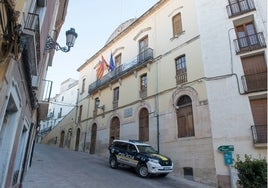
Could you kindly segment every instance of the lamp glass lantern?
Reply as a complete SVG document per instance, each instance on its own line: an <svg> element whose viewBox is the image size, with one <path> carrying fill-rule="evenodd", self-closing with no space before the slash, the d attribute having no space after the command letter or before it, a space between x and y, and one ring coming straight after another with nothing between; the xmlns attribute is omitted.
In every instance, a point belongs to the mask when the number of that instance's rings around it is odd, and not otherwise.
<svg viewBox="0 0 268 188"><path fill-rule="evenodd" d="M54 41L52 37L48 36L46 43L46 48L47 50L54 49L57 51L60 50L64 52L69 52L71 47L73 47L76 39L78 36L78 34L76 33L74 28L70 28L70 30L66 31L66 43L67 47L61 47L58 43Z"/></svg>

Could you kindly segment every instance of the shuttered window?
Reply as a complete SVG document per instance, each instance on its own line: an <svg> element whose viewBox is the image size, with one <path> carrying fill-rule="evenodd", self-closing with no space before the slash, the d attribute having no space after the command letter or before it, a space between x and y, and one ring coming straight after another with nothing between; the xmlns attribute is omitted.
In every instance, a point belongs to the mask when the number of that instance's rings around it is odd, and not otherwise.
<svg viewBox="0 0 268 188"><path fill-rule="evenodd" d="M172 19L173 27L173 37L175 37L182 33L182 24L181 17L181 13L176 14L175 17L174 15Z"/></svg>

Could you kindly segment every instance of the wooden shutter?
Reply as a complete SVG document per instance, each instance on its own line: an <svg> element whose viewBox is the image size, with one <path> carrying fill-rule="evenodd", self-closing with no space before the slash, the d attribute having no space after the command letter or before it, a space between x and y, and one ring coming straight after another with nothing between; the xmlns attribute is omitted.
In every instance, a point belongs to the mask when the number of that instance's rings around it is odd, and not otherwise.
<svg viewBox="0 0 268 188"><path fill-rule="evenodd" d="M267 99L258 99L254 100L250 100L250 103L253 117L254 121L254 124L257 125L263 125L267 124Z"/></svg>

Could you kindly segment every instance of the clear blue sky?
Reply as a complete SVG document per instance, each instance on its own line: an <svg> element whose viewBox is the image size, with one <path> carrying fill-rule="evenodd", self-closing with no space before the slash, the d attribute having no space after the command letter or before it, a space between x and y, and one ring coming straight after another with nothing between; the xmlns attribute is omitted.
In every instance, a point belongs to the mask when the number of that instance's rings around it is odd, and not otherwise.
<svg viewBox="0 0 268 188"><path fill-rule="evenodd" d="M65 46L66 41L65 32L72 27L77 31L78 37L73 48L71 48L70 52L66 53L60 51L56 51L52 65L48 70L47 80L53 80L52 98L60 91L60 83L69 78L79 79L79 74L76 69L81 66L88 59L101 49L112 33L119 25L130 18L139 17L155 4L159 0L69 0L69 4L65 21L58 38L58 42L61 46Z"/></svg>

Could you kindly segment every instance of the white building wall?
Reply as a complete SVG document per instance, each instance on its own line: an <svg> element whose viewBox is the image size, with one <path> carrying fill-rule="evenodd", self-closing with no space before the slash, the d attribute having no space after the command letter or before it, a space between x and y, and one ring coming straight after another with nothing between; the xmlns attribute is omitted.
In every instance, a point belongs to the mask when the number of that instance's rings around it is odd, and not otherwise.
<svg viewBox="0 0 268 188"><path fill-rule="evenodd" d="M250 126L254 124L248 96L244 94L240 76L244 75L242 66L240 56L235 54L235 50L233 41L236 37L233 22L237 18L229 19L225 6L228 5L228 1L216 0L206 0L202 1L196 1L196 9L198 13L198 18L202 51L204 68L206 77L226 76L225 78L216 80L206 81L212 133L217 174L229 175L228 168L224 163L223 154L217 151L217 148L221 145L234 145L234 159L237 154L244 156L244 154L250 154L257 158L266 156L266 150L253 148L252 134ZM266 24L267 24L266 12L262 7L267 7L267 1L261 1L255 0L256 11L248 13L254 15L254 22L258 33L259 32L267 32ZM264 51L267 55L267 50Z"/></svg>

